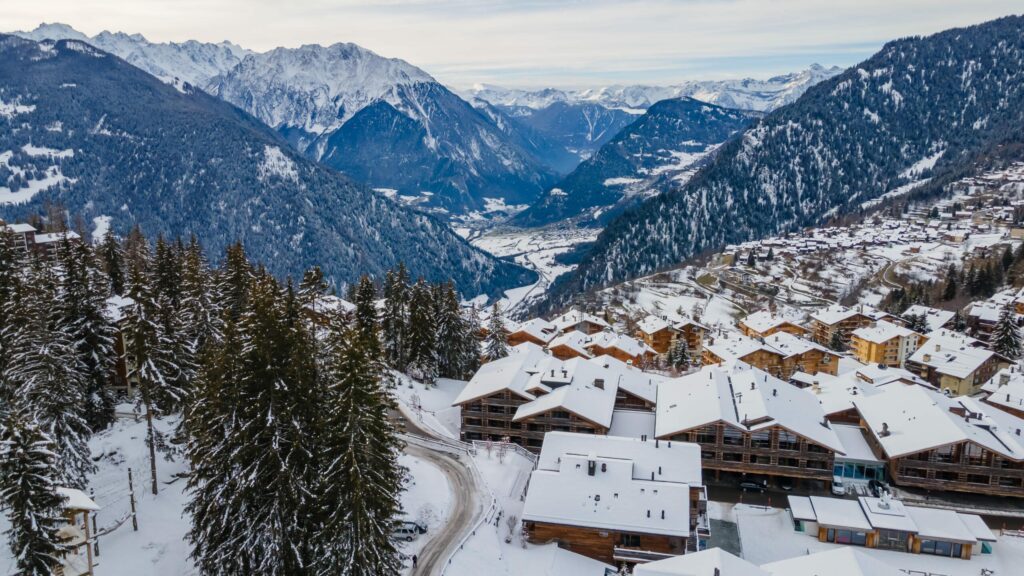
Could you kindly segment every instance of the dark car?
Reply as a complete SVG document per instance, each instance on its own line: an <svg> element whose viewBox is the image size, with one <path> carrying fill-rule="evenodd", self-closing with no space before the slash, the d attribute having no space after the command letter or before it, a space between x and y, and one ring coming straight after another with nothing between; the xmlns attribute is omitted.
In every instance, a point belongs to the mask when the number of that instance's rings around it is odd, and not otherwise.
<svg viewBox="0 0 1024 576"><path fill-rule="evenodd" d="M888 487L882 482L876 479L871 479L868 484L868 487L873 497L880 497L883 492L889 492Z"/></svg>
<svg viewBox="0 0 1024 576"><path fill-rule="evenodd" d="M739 483L740 488L745 491L749 491L764 492L766 489L766 485L761 482L749 480L744 480Z"/></svg>

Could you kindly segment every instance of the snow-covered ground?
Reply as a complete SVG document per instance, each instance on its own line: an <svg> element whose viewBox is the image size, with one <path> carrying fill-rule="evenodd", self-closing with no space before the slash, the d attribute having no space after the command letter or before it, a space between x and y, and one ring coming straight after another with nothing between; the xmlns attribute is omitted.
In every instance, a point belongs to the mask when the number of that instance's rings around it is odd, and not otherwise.
<svg viewBox="0 0 1024 576"><path fill-rule="evenodd" d="M564 265L556 261L555 257L571 250L578 244L594 241L600 231L596 229L568 227L549 227L539 229L493 230L478 236L469 236L471 242L476 246L499 257L510 257L523 266L537 271L540 277L538 282L506 291L504 296L498 303L506 316L513 317L531 303L541 298L555 278L573 270L575 266ZM487 298L474 299L475 304L482 306Z"/></svg>
<svg viewBox="0 0 1024 576"><path fill-rule="evenodd" d="M839 545L819 542L816 538L794 530L792 518L786 509L766 508L739 504L731 508L730 515L737 521L744 559L757 564L763 564L835 548ZM1021 575L1024 564L1024 538L1009 536L1000 536L991 554L977 554L969 560L945 558L923 554L913 554L876 549L860 548L864 552L910 574L929 574L947 576L977 576L987 569L995 576Z"/></svg>
<svg viewBox="0 0 1024 576"><path fill-rule="evenodd" d="M112 428L93 437L89 444L99 469L90 480L90 492L102 508L96 516L100 534L96 576L189 576L197 573L189 558L191 548L186 539L190 523L184 511L189 498L185 492L186 480L175 476L188 470L180 455L171 462L158 455L158 495L154 496L151 491L145 421L119 419ZM403 454L399 461L410 470L410 479L402 496L405 518L426 524L430 532L445 523L454 496L443 473L429 461ZM15 564L5 538L0 538L0 576L15 575ZM132 471L139 531L132 531L128 468ZM403 552L410 555L419 551L427 539L422 537L402 547ZM176 419L157 420L157 429L170 433L176 423ZM0 514L0 533L9 528L6 519Z"/></svg>
<svg viewBox="0 0 1024 576"><path fill-rule="evenodd" d="M520 528L524 493L534 463L518 453L510 451L501 456L495 447L490 453L480 449L474 460L484 480L494 495L501 514L490 523L480 527L454 556L445 574L451 576L489 575L574 576L586 576L604 573L605 564L559 548L556 544L538 546L523 543Z"/></svg>
<svg viewBox="0 0 1024 576"><path fill-rule="evenodd" d="M397 380L395 394L405 411L416 419L417 424L441 436L458 440L460 425L461 409L451 404L466 385L466 381L461 381L441 378L433 385L427 386L399 373L392 373Z"/></svg>

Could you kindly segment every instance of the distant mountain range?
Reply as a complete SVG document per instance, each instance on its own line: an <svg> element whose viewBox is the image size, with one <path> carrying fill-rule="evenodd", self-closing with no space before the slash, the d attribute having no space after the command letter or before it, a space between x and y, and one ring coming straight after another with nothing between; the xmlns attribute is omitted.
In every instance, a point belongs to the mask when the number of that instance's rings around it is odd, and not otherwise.
<svg viewBox="0 0 1024 576"><path fill-rule="evenodd" d="M470 92L465 100L421 70L402 60L385 58L353 44L280 48L259 54L230 43L154 43L137 34L103 32L91 38L63 24L45 24L32 31L14 33L30 39L78 39L105 50L179 88L194 86L239 106L282 134L296 150L402 201L428 210L458 215L532 203L658 100L690 96L726 107L767 111L794 99L809 86L838 71L815 66L805 71L763 81L750 79L687 83L668 87L618 86L578 91L547 90L530 92L481 87Z"/></svg>
<svg viewBox="0 0 1024 576"><path fill-rule="evenodd" d="M610 222L592 248L580 257L583 264L554 290L554 302L584 290L671 267L698 253L725 245L818 224L831 216L863 210L883 198L896 198L924 188L937 189L957 175L999 160L1005 150L1020 150L1024 135L1024 17L1013 16L975 26L889 42L872 58L810 88L795 102L771 112L728 143L682 188L657 196Z"/></svg>
<svg viewBox="0 0 1024 576"><path fill-rule="evenodd" d="M216 257L231 242L243 241L250 255L277 274L298 277L305 267L318 263L336 284L352 282L362 273L378 275L403 260L413 275L433 280L453 279L465 295L493 294L534 281L536 275L514 264L494 258L469 245L442 222L394 202L291 150L284 139L255 117L180 80L166 83L83 40L35 41L0 34L0 216L8 221L43 213L47 201L61 204L74 216L85 216L85 224L123 234L138 223L148 235L185 236L196 234Z"/></svg>
<svg viewBox="0 0 1024 576"><path fill-rule="evenodd" d="M692 176L698 166L721 144L748 125L759 113L729 109L685 97L659 101L605 144L592 156L582 163L530 208L517 216L512 222L525 226L537 226L570 219L582 224L603 224L629 205L682 185Z"/></svg>
<svg viewBox="0 0 1024 576"><path fill-rule="evenodd" d="M489 115L480 112L421 70L401 60L385 58L353 44L309 45L292 49L280 48L264 53L251 52L228 43L206 44L195 42L155 44L138 35L102 33L90 38L67 26L50 24L18 35L33 39L78 39L108 51L167 82L195 86L246 110L280 133L300 152L375 188L394 190L396 195L427 208L456 213L485 209L491 198L511 205L531 202L557 179L557 172L540 153L553 147L516 133L517 124L500 129ZM552 162L568 155L555 147Z"/></svg>

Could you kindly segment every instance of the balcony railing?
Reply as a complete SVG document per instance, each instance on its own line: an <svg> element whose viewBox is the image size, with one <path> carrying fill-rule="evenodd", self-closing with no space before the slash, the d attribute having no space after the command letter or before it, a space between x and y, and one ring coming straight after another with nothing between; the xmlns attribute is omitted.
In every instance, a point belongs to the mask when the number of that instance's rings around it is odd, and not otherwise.
<svg viewBox="0 0 1024 576"><path fill-rule="evenodd" d="M617 561L636 563L646 563L661 560L678 556L678 554L664 553L626 548L615 547L613 551L613 559Z"/></svg>

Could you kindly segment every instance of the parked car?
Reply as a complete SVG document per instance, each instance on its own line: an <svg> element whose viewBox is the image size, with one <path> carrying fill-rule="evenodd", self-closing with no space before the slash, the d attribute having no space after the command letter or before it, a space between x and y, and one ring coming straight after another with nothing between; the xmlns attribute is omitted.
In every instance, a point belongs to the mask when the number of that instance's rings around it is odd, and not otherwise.
<svg viewBox="0 0 1024 576"><path fill-rule="evenodd" d="M832 487L831 489L833 494L841 496L845 496L847 492L846 487L844 483L842 478L838 476L833 476Z"/></svg>
<svg viewBox="0 0 1024 576"><path fill-rule="evenodd" d="M748 480L744 480L739 483L740 488L745 491L749 491L764 492L767 488L766 484L762 481Z"/></svg>
<svg viewBox="0 0 1024 576"><path fill-rule="evenodd" d="M870 490L872 495L877 498L881 496L883 492L889 492L888 486L883 482L879 480L875 479L871 479L868 484Z"/></svg>
<svg viewBox="0 0 1024 576"><path fill-rule="evenodd" d="M416 539L421 533L417 528L416 523L409 522L405 522L396 527L392 534L393 538L410 542Z"/></svg>

